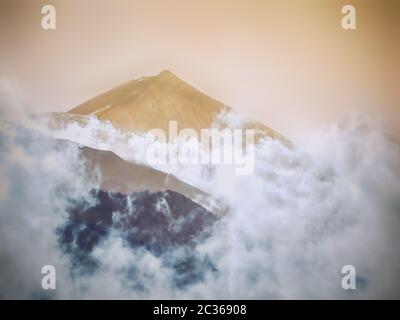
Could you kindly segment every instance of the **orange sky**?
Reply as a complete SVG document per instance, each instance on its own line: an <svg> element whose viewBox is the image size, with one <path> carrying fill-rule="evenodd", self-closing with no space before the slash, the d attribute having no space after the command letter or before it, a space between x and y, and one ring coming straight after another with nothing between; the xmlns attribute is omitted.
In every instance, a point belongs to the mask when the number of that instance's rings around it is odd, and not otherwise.
<svg viewBox="0 0 400 320"><path fill-rule="evenodd" d="M395 0L361 0L357 1L321 0L262 0L148 0L144 1L124 0L79 0L47 1L1 0L0 5L0 75L17 83L25 94L28 109L32 111L67 110L96 95L126 80L159 73L162 69L168 69L203 92L259 120L289 136L297 132L336 118L352 108L382 114L389 114L392 121L399 108L400 98L398 93L400 66L399 42L400 2ZM341 6L352 3L357 9L357 31L345 31L340 27ZM44 32L41 27L41 7L45 4L54 4L57 11L57 30Z"/></svg>

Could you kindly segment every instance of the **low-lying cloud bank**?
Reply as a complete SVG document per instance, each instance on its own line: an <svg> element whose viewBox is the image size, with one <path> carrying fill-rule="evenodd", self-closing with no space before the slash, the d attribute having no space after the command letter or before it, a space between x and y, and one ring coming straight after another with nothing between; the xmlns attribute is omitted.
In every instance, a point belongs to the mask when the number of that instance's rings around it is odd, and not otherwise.
<svg viewBox="0 0 400 320"><path fill-rule="evenodd" d="M68 138L82 144L114 151L133 160L140 141L146 143L142 138L121 139L116 143L119 133L93 119L89 125L66 128L63 132L50 133L25 118L20 122L22 112L16 112L13 99L5 99L2 92L0 131L0 298L197 298L201 299L228 298L344 298L400 298L400 147L387 139L376 125L355 119L343 128L335 126L323 132L314 132L303 142L298 142L295 148L289 148L276 141L266 139L256 147L255 174L246 176L233 175L233 169L225 166L215 166L212 170L201 168L170 168L178 177L224 199L231 209L231 213L214 224L208 237L197 243L194 249L178 246L168 250L162 256L143 246L132 247L119 230L113 229L91 250L91 256L99 262L99 267L91 273L82 265L76 264L60 243L58 229L68 221L71 199L83 199L97 205L90 191L98 187L85 180L78 146L71 144L60 144L53 137ZM193 277L202 276L188 285L179 285L176 280L180 270L165 262L183 260L194 253L202 259L194 259L189 267L193 272ZM41 267L48 264L55 265L57 272L57 290L44 291L41 287ZM349 264L355 266L357 273L357 289L348 291L341 288L341 267ZM97 139L99 132L106 132L111 139ZM204 263L211 267L204 272Z"/></svg>

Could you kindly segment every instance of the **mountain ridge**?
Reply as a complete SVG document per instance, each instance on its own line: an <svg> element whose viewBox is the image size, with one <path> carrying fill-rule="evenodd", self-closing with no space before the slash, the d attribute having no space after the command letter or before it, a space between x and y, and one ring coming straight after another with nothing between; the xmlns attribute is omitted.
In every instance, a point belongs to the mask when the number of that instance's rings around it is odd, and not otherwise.
<svg viewBox="0 0 400 320"><path fill-rule="evenodd" d="M177 131L188 128L193 129L200 135L200 130L215 127L217 119L219 115L232 112L232 108L206 95L182 80L170 71L164 70L156 76L149 76L131 80L121 84L83 103L67 112L68 114L76 116L95 116L102 121L110 121L114 127L124 132L147 132L156 128L168 133L169 121L177 121ZM235 128L254 129L256 141L264 137L270 137L288 143L287 139L261 122L246 119L240 126L236 125ZM230 123L219 122L220 129L231 127Z"/></svg>
<svg viewBox="0 0 400 320"><path fill-rule="evenodd" d="M202 93L177 77L171 72L166 70L155 76L142 78L129 81L99 95L68 111L68 113L76 115L94 115L100 120L108 120L117 128L123 131L148 131L157 127L168 132L168 121L176 120L178 124L178 129L191 128L197 130L210 127L216 115L222 111L231 109L220 102Z"/></svg>

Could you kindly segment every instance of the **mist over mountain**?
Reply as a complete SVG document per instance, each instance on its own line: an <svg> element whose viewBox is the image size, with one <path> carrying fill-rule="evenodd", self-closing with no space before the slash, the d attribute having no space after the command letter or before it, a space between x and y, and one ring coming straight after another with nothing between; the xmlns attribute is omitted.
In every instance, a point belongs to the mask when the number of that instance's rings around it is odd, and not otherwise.
<svg viewBox="0 0 400 320"><path fill-rule="evenodd" d="M286 140L284 137L262 123L252 120L246 115L236 115L234 121L228 116L234 113L232 108L207 96L180 79L170 71L163 71L156 76L144 77L124 83L72 109L67 112L76 118L60 113L55 115L65 120L72 119L80 121L86 121L81 116L93 116L102 121L109 121L117 129L127 132L147 132L156 128L168 133L169 129L168 121L176 121L178 131L187 128L194 129L200 136L200 130L214 127L221 128L231 128L254 129L257 140L263 137L270 137L277 139Z"/></svg>
<svg viewBox="0 0 400 320"><path fill-rule="evenodd" d="M1 240L0 298L166 298L230 299L235 298L302 298L398 298L400 285L398 275L400 257L399 244L400 155L398 146L384 135L382 129L372 121L367 125L356 117L343 127L335 125L321 131L313 131L305 141L297 141L296 147L289 147L283 141L266 136L255 144L255 163L253 175L237 176L229 166L179 166L172 169L151 167L137 160L147 145L147 137L135 133L118 131L111 122L99 120L96 116L64 114L69 119L59 127L51 126L43 119L17 116L24 113L9 99L3 99L1 105L0 138L0 230ZM57 272L57 291L42 294L40 269L46 264L55 265ZM357 290L351 292L341 289L341 268L349 263L357 268ZM222 204L229 209L221 215L214 210ZM6 111L14 107L12 115Z"/></svg>

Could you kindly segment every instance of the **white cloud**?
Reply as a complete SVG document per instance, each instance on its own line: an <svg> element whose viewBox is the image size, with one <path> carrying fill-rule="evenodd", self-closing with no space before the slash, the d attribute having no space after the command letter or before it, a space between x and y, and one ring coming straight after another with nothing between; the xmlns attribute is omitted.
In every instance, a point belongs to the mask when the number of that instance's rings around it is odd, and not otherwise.
<svg viewBox="0 0 400 320"><path fill-rule="evenodd" d="M231 208L231 213L216 224L211 237L197 247L199 253L210 258L217 271L206 273L204 279L190 286L178 287L173 283L174 272L162 259L143 249L131 249L117 233L113 233L94 250L93 256L101 262L100 270L91 275L84 274L70 277L71 266L68 257L58 248L55 230L66 219L68 198L88 197L89 186L84 178L77 147L65 144L61 147L50 137L18 123L2 125L0 132L1 188L0 195L0 296L23 298L41 297L44 293L40 287L41 267L46 264L55 265L57 270L57 291L49 296L56 298L317 298L399 298L400 242L400 160L399 147L388 140L373 125L367 130L361 130L358 121L345 128L334 127L323 133L317 132L304 142L300 142L292 150L275 141L265 140L256 150L256 170L253 176L233 176L222 166L217 166L204 182L205 168L171 168L179 177L224 198ZM68 129L57 135L94 147L113 150L132 160L137 156L134 151L146 144L146 140L120 136L112 129L92 120L87 127ZM356 266L359 288L352 293L341 289L341 267L348 264ZM183 249L168 254L172 260L187 254ZM110 139L97 140L98 133L103 130Z"/></svg>

